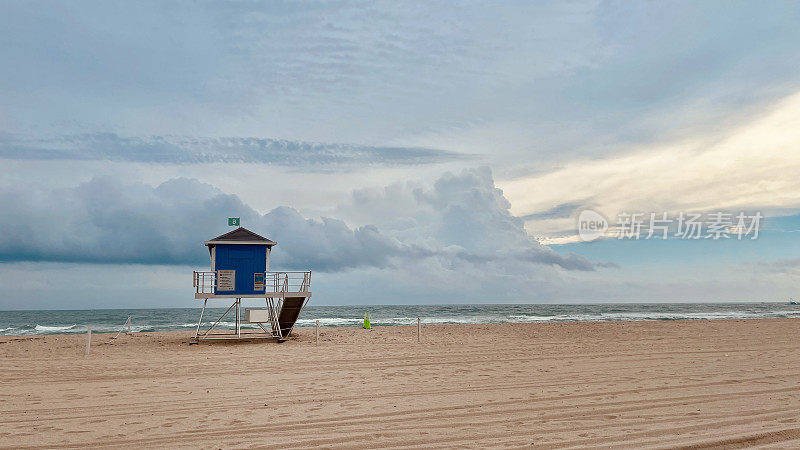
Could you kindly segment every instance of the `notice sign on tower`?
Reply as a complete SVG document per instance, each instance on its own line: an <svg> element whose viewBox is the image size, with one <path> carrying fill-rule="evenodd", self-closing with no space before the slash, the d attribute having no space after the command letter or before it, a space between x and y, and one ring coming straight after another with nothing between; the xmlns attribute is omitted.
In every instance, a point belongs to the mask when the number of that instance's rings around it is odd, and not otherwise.
<svg viewBox="0 0 800 450"><path fill-rule="evenodd" d="M253 290L256 291L264 291L265 289L265 273L255 273L254 276Z"/></svg>
<svg viewBox="0 0 800 450"><path fill-rule="evenodd" d="M217 270L217 291L235 291L235 270Z"/></svg>

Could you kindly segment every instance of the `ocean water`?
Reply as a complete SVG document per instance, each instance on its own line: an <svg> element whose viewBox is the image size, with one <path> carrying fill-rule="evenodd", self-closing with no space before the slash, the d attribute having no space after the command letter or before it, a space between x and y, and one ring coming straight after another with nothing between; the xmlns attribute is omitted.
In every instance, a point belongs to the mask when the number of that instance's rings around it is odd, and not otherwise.
<svg viewBox="0 0 800 450"><path fill-rule="evenodd" d="M453 305L308 306L302 311L297 327L313 326L317 319L322 326L359 326L365 312L369 312L373 326L413 325L419 316L424 324L529 323L536 322L605 321L745 319L764 318L800 318L800 306L783 303L730 303L666 304L643 303L639 304L602 304L580 305L571 304ZM173 309L119 309L97 310L0 311L0 335L25 335L85 333L88 325L96 332L118 332L128 317L131 316L131 331L136 332L191 330L197 325L201 308L177 308ZM209 328L226 308L208 308L202 325ZM233 327L233 318L230 312L228 317L217 326L224 329ZM257 325L245 324L243 328L257 328Z"/></svg>

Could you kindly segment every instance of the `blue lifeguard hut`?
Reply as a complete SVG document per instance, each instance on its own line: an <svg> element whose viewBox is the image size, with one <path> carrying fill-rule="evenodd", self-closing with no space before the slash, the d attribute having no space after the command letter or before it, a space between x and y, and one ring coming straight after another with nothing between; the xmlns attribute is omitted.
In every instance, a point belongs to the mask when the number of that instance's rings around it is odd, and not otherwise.
<svg viewBox="0 0 800 450"><path fill-rule="evenodd" d="M211 271L193 271L193 285L195 289L195 298L204 300L194 339L198 341L205 339L230 339L270 337L283 341L291 332L302 309L311 297L311 271L270 272L270 252L276 242L242 227L238 228L205 242L211 259ZM234 299L233 303L213 325L201 334L202 321L209 299ZM232 310L234 314L233 333L218 330L217 326ZM242 299L264 301L263 308L248 308L242 311ZM254 324L259 328L246 329L242 330L242 323Z"/></svg>

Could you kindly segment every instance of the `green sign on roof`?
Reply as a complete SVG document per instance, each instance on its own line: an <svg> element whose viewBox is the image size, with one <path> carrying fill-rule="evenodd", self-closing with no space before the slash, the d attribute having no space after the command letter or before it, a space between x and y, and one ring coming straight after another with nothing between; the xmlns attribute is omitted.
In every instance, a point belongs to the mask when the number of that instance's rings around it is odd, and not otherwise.
<svg viewBox="0 0 800 450"><path fill-rule="evenodd" d="M240 226L240 218L236 217L232 217L234 218L228 218L228 226Z"/></svg>

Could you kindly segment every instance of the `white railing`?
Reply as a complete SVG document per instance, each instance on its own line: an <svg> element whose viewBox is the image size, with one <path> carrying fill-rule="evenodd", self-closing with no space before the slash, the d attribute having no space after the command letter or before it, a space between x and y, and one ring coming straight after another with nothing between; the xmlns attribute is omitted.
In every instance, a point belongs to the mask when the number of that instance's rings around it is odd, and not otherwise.
<svg viewBox="0 0 800 450"><path fill-rule="evenodd" d="M266 272L266 286L272 286L274 292L305 292L310 291L311 277L311 271L292 271L288 272Z"/></svg>
<svg viewBox="0 0 800 450"><path fill-rule="evenodd" d="M196 289L196 293L213 294L216 281L216 272L209 271L203 272L193 271L193 286Z"/></svg>
<svg viewBox="0 0 800 450"><path fill-rule="evenodd" d="M309 292L311 289L311 271L285 271L281 272L265 272L265 290L269 292ZM216 273L211 271L199 272L194 270L193 275L193 286L196 290L196 293L205 294L214 294L216 279Z"/></svg>

